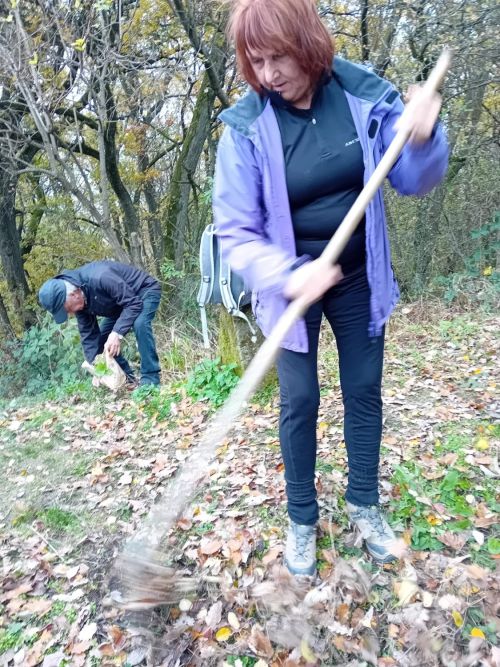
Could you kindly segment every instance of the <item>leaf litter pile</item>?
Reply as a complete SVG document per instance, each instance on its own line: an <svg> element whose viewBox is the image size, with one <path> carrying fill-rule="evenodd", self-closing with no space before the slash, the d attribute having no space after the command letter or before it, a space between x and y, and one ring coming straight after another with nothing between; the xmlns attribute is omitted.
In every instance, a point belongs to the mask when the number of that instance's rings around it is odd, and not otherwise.
<svg viewBox="0 0 500 667"><path fill-rule="evenodd" d="M156 574L153 570L143 598L127 604L126 587L115 564L123 545L165 489L202 434L213 408L206 402L194 402L177 390L175 400L165 386L164 401L136 401L129 393L112 399L102 390L51 401L0 407L0 460L3 482L0 489L0 551L2 559L0 602L0 665L57 667L76 666L149 665L153 666L214 665L293 667L298 665L500 667L500 597L498 572L500 537L498 529L500 424L498 318L406 307L391 322L387 344L384 386L385 421L381 470L381 499L392 524L408 546L398 563L378 567L359 546L359 537L349 531L342 505L347 467L335 350L327 331L323 331L320 373L322 399L318 424L317 483L321 517L318 534L318 578L314 581L292 579L282 565L283 538L287 527L283 473L277 436L278 406L276 386L261 390L219 451L196 498L163 541ZM174 596L161 588L170 566L178 586Z"/></svg>

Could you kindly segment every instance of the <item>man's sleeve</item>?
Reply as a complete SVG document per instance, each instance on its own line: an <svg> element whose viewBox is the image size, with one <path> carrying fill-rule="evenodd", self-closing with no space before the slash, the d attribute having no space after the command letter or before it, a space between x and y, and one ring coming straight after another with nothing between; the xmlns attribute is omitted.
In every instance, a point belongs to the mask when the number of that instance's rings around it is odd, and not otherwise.
<svg viewBox="0 0 500 667"><path fill-rule="evenodd" d="M98 324L97 317L85 312L78 312L76 315L80 336L82 346L85 358L87 362L92 363L99 352L100 334L100 330Z"/></svg>

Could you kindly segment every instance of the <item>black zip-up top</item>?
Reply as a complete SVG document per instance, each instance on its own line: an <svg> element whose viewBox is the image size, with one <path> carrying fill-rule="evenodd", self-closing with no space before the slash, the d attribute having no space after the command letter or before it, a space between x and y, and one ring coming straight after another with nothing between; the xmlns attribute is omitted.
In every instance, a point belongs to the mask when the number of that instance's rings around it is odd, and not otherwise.
<svg viewBox="0 0 500 667"><path fill-rule="evenodd" d="M310 109L297 109L274 93L270 94L280 130L284 152L288 193L298 255L308 255L314 258L319 256L351 207L363 187L364 167L362 150L345 93L334 75L330 77L325 76L319 83L313 97ZM365 221L361 220L339 259L344 275L365 265Z"/></svg>

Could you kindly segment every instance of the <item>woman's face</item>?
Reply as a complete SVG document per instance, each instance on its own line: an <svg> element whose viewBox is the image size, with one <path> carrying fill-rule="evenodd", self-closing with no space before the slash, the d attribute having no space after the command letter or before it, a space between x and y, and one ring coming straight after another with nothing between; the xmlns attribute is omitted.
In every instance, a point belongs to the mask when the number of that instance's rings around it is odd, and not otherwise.
<svg viewBox="0 0 500 667"><path fill-rule="evenodd" d="M280 94L284 100L299 108L310 108L312 96L312 87L310 78L301 68L299 64L293 57L273 49L262 49L260 50L249 50L248 55L258 81L262 86Z"/></svg>

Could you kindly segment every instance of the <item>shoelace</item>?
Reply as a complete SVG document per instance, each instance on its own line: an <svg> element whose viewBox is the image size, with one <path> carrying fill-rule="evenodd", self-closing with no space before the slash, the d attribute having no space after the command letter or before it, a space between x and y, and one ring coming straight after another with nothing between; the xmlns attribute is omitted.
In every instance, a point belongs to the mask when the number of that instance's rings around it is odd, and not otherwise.
<svg viewBox="0 0 500 667"><path fill-rule="evenodd" d="M295 535L295 557L299 558L304 557L309 543L314 535L301 535Z"/></svg>
<svg viewBox="0 0 500 667"><path fill-rule="evenodd" d="M385 525L385 521L383 519L379 511L376 507L368 507L359 509L359 517L367 520L374 529L378 536L383 538L388 536Z"/></svg>

